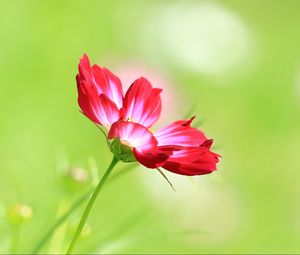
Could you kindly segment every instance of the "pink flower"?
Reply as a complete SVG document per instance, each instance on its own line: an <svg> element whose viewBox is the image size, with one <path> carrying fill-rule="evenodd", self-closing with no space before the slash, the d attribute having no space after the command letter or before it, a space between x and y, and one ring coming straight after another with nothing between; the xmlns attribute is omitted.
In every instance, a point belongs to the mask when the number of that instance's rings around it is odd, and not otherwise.
<svg viewBox="0 0 300 255"><path fill-rule="evenodd" d="M150 82L146 79L142 77L134 81L123 97L121 80L106 68L102 68L96 65L91 66L87 55L84 55L80 61L79 66L79 73L76 77L77 81L78 95L78 103L83 113L91 120L99 126L104 126L108 133L107 137L109 142L111 151L121 160L126 161L130 161L137 160L143 165L149 168L157 168L161 167L175 173L185 175L201 175L210 173L216 169L216 165L220 156L210 150L213 140L207 139L203 132L198 129L191 126L194 117L188 120L178 120L155 132L150 129L153 124L158 120L161 112L161 99L160 94L162 90L158 88L153 88Z"/></svg>

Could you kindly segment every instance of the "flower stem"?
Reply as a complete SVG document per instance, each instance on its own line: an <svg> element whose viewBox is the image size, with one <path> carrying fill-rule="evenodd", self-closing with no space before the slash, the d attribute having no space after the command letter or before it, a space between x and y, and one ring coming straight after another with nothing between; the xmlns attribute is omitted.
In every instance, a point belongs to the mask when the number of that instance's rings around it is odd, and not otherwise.
<svg viewBox="0 0 300 255"><path fill-rule="evenodd" d="M68 249L66 254L71 254L75 246L83 228L88 216L97 197L99 193L104 185L106 181L113 169L116 164L117 164L118 160L116 157L113 157L113 158L109 166L104 175L101 179L94 192L89 200L87 205L84 211L77 228L74 236Z"/></svg>
<svg viewBox="0 0 300 255"><path fill-rule="evenodd" d="M90 194L94 191L90 189L86 192L77 200L74 203L67 211L67 212L60 216L54 224L48 230L41 238L37 243L36 245L30 253L31 254L35 254L39 253L42 248L44 247L51 237L56 230L67 220L69 216L85 202L90 196ZM123 171L118 172L109 179L109 183L110 182L118 178L124 174L127 173L133 169L136 165L137 164L133 164L128 166L124 169L121 170Z"/></svg>

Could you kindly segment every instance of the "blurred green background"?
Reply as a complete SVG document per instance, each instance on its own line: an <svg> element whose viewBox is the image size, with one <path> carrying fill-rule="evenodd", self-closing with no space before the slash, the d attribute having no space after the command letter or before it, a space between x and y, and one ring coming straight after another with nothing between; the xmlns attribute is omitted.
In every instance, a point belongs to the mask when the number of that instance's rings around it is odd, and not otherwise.
<svg viewBox="0 0 300 255"><path fill-rule="evenodd" d="M285 1L260 0L248 1L232 0L212 1L38 1L0 1L0 25L1 33L0 64L1 82L0 105L1 122L0 127L0 253L19 253L30 252L43 235L77 198L89 190L108 166L111 156L104 139L98 129L78 111L75 77L79 59L85 51L93 62L105 66L121 77L127 88L135 78L144 75L158 87L164 88L164 111L157 127L184 116L194 104L193 110L207 135L215 140L215 151L223 156L216 172L211 175L190 178L165 172L176 188L175 193L156 171L137 166L128 171L129 165L119 164L114 174L125 173L109 182L98 198L75 252L103 253L300 253L300 165L299 161L300 141L300 1L293 0ZM80 206L55 232L51 239L40 251L44 253L64 253L84 207Z"/></svg>

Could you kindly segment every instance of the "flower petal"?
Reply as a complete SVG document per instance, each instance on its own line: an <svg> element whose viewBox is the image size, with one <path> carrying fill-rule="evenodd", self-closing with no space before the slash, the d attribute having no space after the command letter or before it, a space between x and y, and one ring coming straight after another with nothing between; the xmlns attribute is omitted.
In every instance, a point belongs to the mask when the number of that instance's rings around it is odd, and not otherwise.
<svg viewBox="0 0 300 255"><path fill-rule="evenodd" d="M161 166L168 158L173 152L173 148L170 148L166 146L157 147L157 141L149 130L145 127L137 123L120 120L113 124L109 132L108 137L110 139L114 138L118 138L125 144L133 148L133 152L136 159L138 161L143 165L149 168L156 168Z"/></svg>
<svg viewBox="0 0 300 255"><path fill-rule="evenodd" d="M157 141L156 140L150 131L145 127L137 123L130 122L122 120L119 120L113 124L109 132L108 137L110 139L114 138L118 138L123 142L133 148L135 148L139 150L146 150L151 148L157 145Z"/></svg>
<svg viewBox="0 0 300 255"><path fill-rule="evenodd" d="M121 82L117 76L116 76L106 68L102 68L97 65L93 65L91 68L95 83L97 87L98 91L99 94L103 93L104 94L117 105L118 108L121 109L123 104L123 98L122 87Z"/></svg>
<svg viewBox="0 0 300 255"><path fill-rule="evenodd" d="M207 140L203 132L198 129L191 127L190 125L194 117L189 120L180 120L176 121L157 131L154 135L158 142L159 147L160 146L169 145L188 146L192 147L195 146L195 147L199 146L204 142Z"/></svg>
<svg viewBox="0 0 300 255"><path fill-rule="evenodd" d="M149 168L157 168L162 166L173 152L173 148L171 148L167 146L157 147L159 146L153 146L152 148L144 149L140 149L134 148L133 152L137 160L138 161L145 166Z"/></svg>
<svg viewBox="0 0 300 255"><path fill-rule="evenodd" d="M78 101L78 103L81 109L81 110L89 119L98 124L101 124L101 121L97 113L97 109L99 104L99 99L98 95L96 91L93 87L88 86L87 84L83 82L79 82L77 78Z"/></svg>
<svg viewBox="0 0 300 255"><path fill-rule="evenodd" d="M84 82L88 84L95 87L98 95L105 94L111 101L115 103L119 110L122 107L123 101L122 85L118 77L116 76L107 69L106 68L102 68L97 65L90 66L89 60L86 54L84 54L80 61L78 68L79 69L79 73L77 78L78 82Z"/></svg>
<svg viewBox="0 0 300 255"><path fill-rule="evenodd" d="M165 169L178 174L191 176L196 175L202 175L210 173L216 169L216 165L219 161L218 157L220 157L219 155L212 152L205 146L198 147L183 147L180 149L174 150L174 152L162 166Z"/></svg>
<svg viewBox="0 0 300 255"><path fill-rule="evenodd" d="M109 129L114 122L118 121L120 117L120 113L117 107L108 97L103 94L102 93L99 97L96 90L94 86L90 86L83 82L78 84L78 102L81 109L84 114L95 123L102 125Z"/></svg>
<svg viewBox="0 0 300 255"><path fill-rule="evenodd" d="M124 113L123 111L124 118L140 124L146 127L151 127L154 123L159 117L161 112L161 100L160 93L162 90L157 88L153 88L149 81L142 77L133 82L133 83L130 87L126 93L124 100Z"/></svg>
<svg viewBox="0 0 300 255"><path fill-rule="evenodd" d="M120 112L117 107L106 95L102 94L99 97L99 101L98 114L100 117L101 123L109 130L111 125L120 119Z"/></svg>

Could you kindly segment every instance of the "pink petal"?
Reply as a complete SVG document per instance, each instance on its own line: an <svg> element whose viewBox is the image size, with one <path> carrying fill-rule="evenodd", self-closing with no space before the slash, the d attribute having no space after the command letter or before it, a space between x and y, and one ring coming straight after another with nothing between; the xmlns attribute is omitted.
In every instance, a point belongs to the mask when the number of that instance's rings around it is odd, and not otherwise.
<svg viewBox="0 0 300 255"><path fill-rule="evenodd" d="M102 125L103 125L108 129L109 129L111 125L120 119L120 113L117 107L106 95L102 94L99 97L99 101L98 114L100 118Z"/></svg>
<svg viewBox="0 0 300 255"><path fill-rule="evenodd" d="M166 146L159 147L155 146L151 147L153 148L144 149L140 149L134 148L133 152L137 160L138 161L145 166L149 168L157 168L163 165L169 157L173 152L173 149Z"/></svg>
<svg viewBox="0 0 300 255"><path fill-rule="evenodd" d="M162 166L165 169L178 174L191 176L194 175L202 175L210 173L216 169L216 165L219 161L218 159L219 155L212 152L206 147L202 146L198 147L183 147L179 150L175 150L171 156L168 159Z"/></svg>
<svg viewBox="0 0 300 255"><path fill-rule="evenodd" d="M118 138L126 144L133 148L135 148L140 151L141 150L146 150L151 148L157 145L157 141L156 140L150 131L145 127L137 123L130 122L122 120L119 120L113 124L109 132L108 137L110 139L114 138Z"/></svg>
<svg viewBox="0 0 300 255"><path fill-rule="evenodd" d="M89 119L98 124L102 124L101 123L100 119L97 113L97 108L99 104L99 98L95 88L91 87L87 85L83 82L79 82L77 78L78 99L78 103L81 109L81 110Z"/></svg>
<svg viewBox="0 0 300 255"><path fill-rule="evenodd" d="M98 95L105 94L111 101L115 103L119 110L122 107L123 101L122 85L118 77L116 76L107 69L106 68L102 68L97 65L90 66L89 60L86 54L84 54L78 66L79 72L77 79L80 82L84 82L96 88Z"/></svg>
<svg viewBox="0 0 300 255"><path fill-rule="evenodd" d="M161 110L161 102L160 93L162 90L157 88L153 88L149 81L144 78L140 78L133 82L133 83L130 87L126 93L124 100L124 107L123 111L124 119L128 119L132 121L140 124L146 127L149 127L153 125L155 121L159 118Z"/></svg>
<svg viewBox="0 0 300 255"><path fill-rule="evenodd" d="M106 68L102 68L97 65L93 65L91 69L97 89L99 94L103 93L104 94L117 105L117 106L120 110L123 104L123 98L122 87L121 82L117 76L116 76Z"/></svg>
<svg viewBox="0 0 300 255"><path fill-rule="evenodd" d="M83 82L78 83L78 102L81 109L84 114L90 119L94 122L98 124L103 125L108 129L115 121L119 120L120 113L116 105L108 98L104 94L98 95L95 87L89 85Z"/></svg>
<svg viewBox="0 0 300 255"><path fill-rule="evenodd" d="M121 120L112 125L108 135L109 139L115 138L119 138L123 143L132 147L136 160L145 166L149 168L156 168L161 166L168 158L173 152L173 148L168 148L167 146L157 147L157 141L149 130L145 127L137 123L129 122Z"/></svg>
<svg viewBox="0 0 300 255"><path fill-rule="evenodd" d="M156 132L155 132L154 136L156 137L159 146L168 145L188 146L192 147L194 146L196 147L201 145L202 143L206 141L206 138L203 132L198 129L191 127L190 124L194 118L189 119L191 120L180 120L172 123L161 129Z"/></svg>

